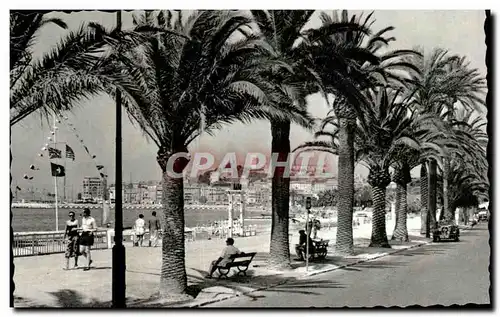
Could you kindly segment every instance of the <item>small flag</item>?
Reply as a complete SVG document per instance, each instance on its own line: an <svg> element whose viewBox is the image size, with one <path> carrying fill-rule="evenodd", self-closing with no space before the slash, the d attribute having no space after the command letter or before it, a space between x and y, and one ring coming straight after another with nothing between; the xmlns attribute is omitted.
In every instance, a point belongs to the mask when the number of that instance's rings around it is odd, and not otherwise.
<svg viewBox="0 0 500 317"><path fill-rule="evenodd" d="M58 158L62 158L61 154L61 150L60 150L53 148L50 147L48 148L49 152L49 158L51 159Z"/></svg>
<svg viewBox="0 0 500 317"><path fill-rule="evenodd" d="M66 146L66 158L72 159L73 161L75 160L75 156L74 152L71 147L70 148L67 144Z"/></svg>
<svg viewBox="0 0 500 317"><path fill-rule="evenodd" d="M102 165L96 165L97 170L100 170L104 168L104 166Z"/></svg>
<svg viewBox="0 0 500 317"><path fill-rule="evenodd" d="M63 166L57 164L51 163L51 168L52 176L55 177L64 177L65 175L65 170Z"/></svg>

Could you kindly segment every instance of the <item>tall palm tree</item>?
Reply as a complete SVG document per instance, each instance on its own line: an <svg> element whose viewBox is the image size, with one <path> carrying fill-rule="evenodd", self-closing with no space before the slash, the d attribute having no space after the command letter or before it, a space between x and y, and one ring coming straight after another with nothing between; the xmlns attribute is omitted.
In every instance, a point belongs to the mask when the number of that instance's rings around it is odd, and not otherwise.
<svg viewBox="0 0 500 317"><path fill-rule="evenodd" d="M459 150L452 152L446 157L445 161L448 166L447 174L443 169L443 187L448 186L442 194L446 193L446 197L442 197L448 202L447 209L443 206L444 213L443 219L454 219L455 211L457 207L455 201L459 200L461 193L456 191L463 183L463 177L468 175L462 173L466 170L469 174L465 179L469 185L469 180L474 179L478 181L480 185L487 184L486 179L486 174L487 166L485 150L488 142L488 136L484 129L486 125L481 115L472 109L455 107L453 115L449 123L453 132L453 137L460 146ZM471 189L467 185L464 189Z"/></svg>
<svg viewBox="0 0 500 317"><path fill-rule="evenodd" d="M141 45L134 47L119 46L98 65L100 76L122 91L124 105L132 121L137 123L146 136L159 147L157 160L162 172L163 203L162 226L165 233L163 239L160 293L162 297L184 297L187 285L185 265L183 180L181 174L189 162L188 145L203 132L212 133L223 124L239 121L247 122L255 118L276 119L290 118L303 124L309 121L307 114L298 107L268 79L267 69L283 65L266 52L261 40L249 32L252 20L239 12L229 11L196 11L183 18L182 13L163 12L157 13L149 12L135 18L136 29L149 33Z"/></svg>
<svg viewBox="0 0 500 317"><path fill-rule="evenodd" d="M421 163L425 159L433 158L438 160L446 153L443 148L447 146L456 146L444 131L446 131L446 126L442 123L437 115L431 114L427 116L427 125L425 129L414 130L415 135L413 135L420 143L419 149L409 148L404 148L398 154L398 158L393 166L394 170L393 179L396 185L396 217L395 226L391 240L408 241L407 218L407 185L411 180L410 171ZM422 168L421 175L423 174L421 181L427 182L426 176L427 172L426 168ZM424 192L424 202L427 202L427 192ZM424 215L425 227L427 227L427 215ZM421 183L421 188L427 189L426 183L423 187Z"/></svg>
<svg viewBox="0 0 500 317"><path fill-rule="evenodd" d="M484 112L486 82L484 78L477 69L471 67L469 62L466 61L465 57L454 56L446 66L447 81L446 82L446 93L448 97L446 120L453 120L456 110L457 103L463 107L471 110L474 109L480 112ZM442 214L443 218L449 218L454 211L449 203L449 197L448 192L450 184L449 181L450 157L443 158L443 210Z"/></svg>
<svg viewBox="0 0 500 317"><path fill-rule="evenodd" d="M391 180L389 168L399 161L401 154L409 150L420 151L422 143L416 136L429 134L428 128L434 117L422 115L415 111L411 112L403 100L400 92L389 88L376 88L366 92L370 102L363 115L358 118L355 135L355 151L356 161L366 165L369 170L368 182L372 188L372 198L374 207L371 246L382 247L390 247L388 241L385 228L386 188ZM338 154L340 148L339 127L340 120L334 116L329 116L322 122L323 130L315 136L329 136L331 141L322 141L308 142L297 149L328 151L333 154ZM324 128L330 127L334 128L328 131Z"/></svg>
<svg viewBox="0 0 500 317"><path fill-rule="evenodd" d="M252 16L258 27L259 32L265 40L273 56L288 64L294 70L293 74L278 84L280 89L288 93L294 93L290 96L294 104L306 110L305 97L310 93L314 86L313 78L304 67L297 51L296 41L302 37L302 32L315 10L251 10ZM276 167L272 179L272 224L270 242L270 255L268 265L273 268L282 269L290 268L289 225L289 215L290 181L289 177L284 177L285 167ZM272 119L271 124L271 132L272 138L271 153L277 153L279 162L289 161L290 153L290 130L291 122L290 118Z"/></svg>
<svg viewBox="0 0 500 317"><path fill-rule="evenodd" d="M483 97L484 91L484 79L481 77L476 69L472 69L463 57L449 54L449 52L440 48L436 48L429 52L424 52L421 48L416 50L420 51L421 55L411 57L408 61L417 66L420 70L420 74L413 76L410 81L412 84L411 93L413 106L419 108L423 111L436 113L439 115L446 113L446 121L453 113L453 107L458 102L469 108L480 108L484 101ZM437 194L433 191L437 188L435 183L428 187L429 199L428 205L431 218L434 218L436 208L435 203ZM435 176L437 172L437 162L433 160L432 164L430 164L428 172L433 174L432 180L436 180ZM442 168L445 175L445 183L444 190L447 191L447 187L448 179L447 175L448 165L446 158ZM448 111L442 111L445 105ZM448 199L444 199L444 203L447 205ZM442 211L441 215L446 215ZM436 224L431 225L434 228ZM424 182L421 182L421 187Z"/></svg>
<svg viewBox="0 0 500 317"><path fill-rule="evenodd" d="M410 111L405 102L401 97L399 91L395 92L389 89L377 89L371 93L371 111L365 111L364 120L359 120L356 139L360 159L365 162L369 170L368 182L372 187L372 194L374 206L372 228L372 234L370 246L379 247L390 247L387 239L385 221L386 206L385 201L386 188L391 180L388 168L399 162L401 154L409 150L419 151L423 142L418 137L418 135L426 134L429 124L434 118L422 114L416 111ZM406 184L409 174L400 176ZM408 172L410 167L405 163L401 166ZM407 191L397 193L399 197Z"/></svg>
<svg viewBox="0 0 500 317"><path fill-rule="evenodd" d="M339 197L338 206L338 226L336 244L336 253L351 254L353 250L352 219L354 194L354 135L356 128L356 119L361 112L366 101L361 91L374 85L401 85L404 81L406 71L418 71L413 65L404 61L402 57L416 53L409 50L398 50L381 53L380 49L386 47L395 38L386 36L386 33L394 29L392 26L383 29L372 35L370 29L373 23L371 19L372 13L363 19L362 15L349 17L348 12L344 10L339 14L335 13L331 16L324 13L320 16L323 23L322 27L311 32L306 40L310 43L314 67L320 79L326 93L335 96L332 106L339 121L338 178ZM326 33L332 26L345 25L358 24L358 28L349 28L344 32Z"/></svg>

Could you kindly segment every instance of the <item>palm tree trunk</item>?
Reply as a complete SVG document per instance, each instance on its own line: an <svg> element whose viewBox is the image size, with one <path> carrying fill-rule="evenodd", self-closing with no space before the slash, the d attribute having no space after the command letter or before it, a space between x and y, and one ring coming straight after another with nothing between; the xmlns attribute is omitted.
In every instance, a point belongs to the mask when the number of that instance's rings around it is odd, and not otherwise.
<svg viewBox="0 0 500 317"><path fill-rule="evenodd" d="M442 175L443 181L443 201L442 210L440 216L440 220L444 219L448 220L452 218L449 202L449 186L448 182L449 174L449 159L447 158L443 158L443 171Z"/></svg>
<svg viewBox="0 0 500 317"><path fill-rule="evenodd" d="M430 226L431 229L436 229L437 227L436 213L437 193L437 163L434 159L430 159L429 162L428 185L428 211Z"/></svg>
<svg viewBox="0 0 500 317"><path fill-rule="evenodd" d="M390 248L388 241L386 230L386 189L390 182L390 175L388 170L381 169L379 166L372 166L368 176L368 182L372 188L373 211L372 222L372 231L370 247L379 247Z"/></svg>
<svg viewBox="0 0 500 317"><path fill-rule="evenodd" d="M186 151L177 151L170 154L160 151L157 159L162 169L162 205L163 213L160 219L163 231L162 244L162 261L160 281L160 297L165 298L182 299L190 297L186 295L187 283L187 278L185 266L185 233L183 185L183 178L170 175L171 171L167 170L167 166L168 158L177 152L188 152ZM177 159L173 166L174 173L181 173L188 163L188 159Z"/></svg>
<svg viewBox="0 0 500 317"><path fill-rule="evenodd" d="M288 175L284 177L285 167L276 167L272 180L272 222L270 246L270 255L268 265L272 268L281 270L291 268L290 261L289 230L289 209L290 187L290 179ZM272 143L271 149L273 153L278 153L278 161L282 162L287 160L290 153L290 142L289 138L290 130L290 121L271 121Z"/></svg>
<svg viewBox="0 0 500 317"><path fill-rule="evenodd" d="M407 224L407 184L397 183L396 192L396 219L395 228L391 240L405 241L405 242L409 241L408 235Z"/></svg>
<svg viewBox="0 0 500 317"><path fill-rule="evenodd" d="M353 229L352 225L353 219L354 187L354 134L356 122L353 118L341 118L339 120L339 144L338 175L338 196L337 209L338 207L337 220L336 249L336 254L347 255L353 254Z"/></svg>
<svg viewBox="0 0 500 317"><path fill-rule="evenodd" d="M390 248L388 241L386 230L385 203L386 188L379 186L372 186L373 208L372 229L371 242L369 247L377 247Z"/></svg>
<svg viewBox="0 0 500 317"><path fill-rule="evenodd" d="M425 161L421 163L420 178L420 190L421 200L420 198L421 204L421 227L420 234L430 238L429 226L430 222L429 223L428 210L428 187L427 166Z"/></svg>
<svg viewBox="0 0 500 317"><path fill-rule="evenodd" d="M411 180L410 167L405 162L400 168L396 168L394 175L394 181L396 184L396 219L395 226L391 240L405 241L405 242L409 241L408 235L407 224L407 185Z"/></svg>

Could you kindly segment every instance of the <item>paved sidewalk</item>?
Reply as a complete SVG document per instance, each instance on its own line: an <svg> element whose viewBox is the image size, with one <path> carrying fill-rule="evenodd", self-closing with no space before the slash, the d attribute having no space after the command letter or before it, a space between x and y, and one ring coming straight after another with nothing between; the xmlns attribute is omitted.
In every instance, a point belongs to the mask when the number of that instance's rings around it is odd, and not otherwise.
<svg viewBox="0 0 500 317"><path fill-rule="evenodd" d="M355 255L347 258L335 256L334 246L335 242L336 228L318 231L318 236L324 239L330 239L331 248L325 261L310 264L309 272L305 272L305 262L292 262L293 270L285 272L275 272L265 269L265 264L269 254L269 233L245 238L235 238L235 244L240 250L248 252L258 252L249 271L249 277L234 277L227 280L204 279L208 264L218 257L224 243L222 239L197 241L186 243L186 265L190 289L195 299L189 305L200 305L233 294L245 293L282 283L290 279L299 279L305 276L331 270L358 262L385 255L388 251L392 252L424 243L429 241L419 236L418 230L420 223L420 218L409 218L408 225L411 242L403 243L391 241L392 249L367 248L371 232L371 224L362 225L354 229L355 245ZM42 306L57 307L108 306L111 299L111 250L93 251L93 269L89 271L77 270L63 271L64 259L63 254L15 258L15 306ZM155 304L150 299L155 295L159 286L161 259L161 248L136 248L128 247L126 251L127 263L127 294L129 306ZM292 258L294 253L293 248L298 239L296 232L291 232L293 235L290 242ZM391 236L394 225L389 219L387 223L388 236Z"/></svg>

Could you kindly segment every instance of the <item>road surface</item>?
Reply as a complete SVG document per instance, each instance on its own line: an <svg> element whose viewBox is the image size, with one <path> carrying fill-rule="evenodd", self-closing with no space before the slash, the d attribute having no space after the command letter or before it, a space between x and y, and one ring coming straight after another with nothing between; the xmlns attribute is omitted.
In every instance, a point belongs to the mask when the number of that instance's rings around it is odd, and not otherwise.
<svg viewBox="0 0 500 317"><path fill-rule="evenodd" d="M490 252L489 233L486 224L482 224L470 230L461 232L461 241L434 243L420 248L412 249L346 268L315 276L308 279L291 281L281 286L205 306L206 307L347 307L400 306L420 305L424 306L440 304L445 305L473 303L490 304L489 291L490 282L488 269Z"/></svg>

